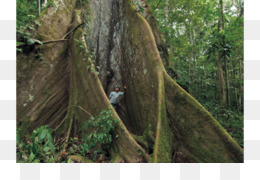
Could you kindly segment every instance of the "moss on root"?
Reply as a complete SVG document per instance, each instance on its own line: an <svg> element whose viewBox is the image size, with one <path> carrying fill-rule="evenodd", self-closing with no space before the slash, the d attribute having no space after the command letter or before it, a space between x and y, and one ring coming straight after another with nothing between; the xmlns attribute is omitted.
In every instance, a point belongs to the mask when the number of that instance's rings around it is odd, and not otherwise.
<svg viewBox="0 0 260 180"><path fill-rule="evenodd" d="M165 73L166 90L167 98L166 106L171 109L169 111L171 124L175 126L170 128L177 128L180 133L178 138L181 144L183 150L196 162L243 162L243 151L241 147L235 141L224 129L212 115L190 95L184 90L180 87Z"/></svg>
<svg viewBox="0 0 260 180"><path fill-rule="evenodd" d="M158 90L158 94L159 100L158 98L159 103L158 108L158 121L156 135L156 139L154 147L154 162L163 163L171 162L172 160L173 135L169 127L169 122L166 112L165 101L165 97L164 80L162 74L160 74Z"/></svg>
<svg viewBox="0 0 260 180"><path fill-rule="evenodd" d="M130 50L135 54L127 54L126 57L134 56L137 60L145 65L138 65L135 61L130 64L135 67L140 66L147 70L145 74L147 75L149 80L145 79L146 77L139 73L131 83L140 82L144 85L143 89L146 93L140 93L143 91L136 91L135 98L139 107L139 113L146 114L150 114L150 118L146 117L140 119L151 121L153 132L156 132L156 137L154 155L154 162L172 162L171 154L174 152L173 141L173 134L176 130L180 133L175 135L182 150L190 158L197 162L243 162L243 151L238 145L227 133L204 107L203 107L191 96L169 77L165 70L157 48L156 42L150 26L140 14L136 10L134 6L130 5L125 11L127 24L129 28L126 33L129 38L130 44L135 50ZM145 96L154 98L158 102L146 101ZM150 91L151 88L156 89L156 91ZM150 124L147 122L141 122L144 124ZM155 110L154 107L158 108L159 111ZM130 68L130 72L135 70ZM153 87L149 86L153 83ZM143 72L142 69L138 72ZM154 119L156 115L156 121Z"/></svg>

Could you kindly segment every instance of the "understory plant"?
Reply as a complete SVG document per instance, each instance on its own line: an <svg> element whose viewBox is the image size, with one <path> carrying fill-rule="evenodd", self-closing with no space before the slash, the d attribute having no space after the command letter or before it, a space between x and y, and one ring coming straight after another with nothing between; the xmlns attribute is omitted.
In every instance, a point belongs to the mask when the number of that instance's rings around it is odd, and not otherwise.
<svg viewBox="0 0 260 180"><path fill-rule="evenodd" d="M33 162L34 163L45 162L50 163L55 162L55 148L54 141L52 137L52 133L54 131L46 125L44 125L34 130L30 138L27 142L23 142L20 137L18 133L17 134L17 161L21 163L29 163Z"/></svg>
<svg viewBox="0 0 260 180"><path fill-rule="evenodd" d="M35 129L29 138L23 137L24 127L22 126L17 129L17 162L22 163L39 163L43 162L47 163L62 162L71 162L71 159L65 160L70 155L79 155L85 157L94 161L108 161L108 151L111 145L112 141L113 131L115 127L118 122L118 119L114 118L110 110L102 110L98 116L94 117L93 116L87 121L84 124L80 130L81 131L88 132L81 139L77 137L71 137L67 149L62 150L62 146L56 146L52 136L54 130L45 125Z"/></svg>
<svg viewBox="0 0 260 180"><path fill-rule="evenodd" d="M74 153L78 152L80 155L89 157L93 160L97 160L97 158L108 156L108 151L112 143L113 131L115 127L118 122L118 119L114 118L111 110L102 110L99 115L95 117L93 116L87 121L84 124L80 130L82 132L87 132L85 136L82 137L82 139L74 138L70 138L70 142L72 145L70 149L70 152ZM117 135L114 137L118 137Z"/></svg>

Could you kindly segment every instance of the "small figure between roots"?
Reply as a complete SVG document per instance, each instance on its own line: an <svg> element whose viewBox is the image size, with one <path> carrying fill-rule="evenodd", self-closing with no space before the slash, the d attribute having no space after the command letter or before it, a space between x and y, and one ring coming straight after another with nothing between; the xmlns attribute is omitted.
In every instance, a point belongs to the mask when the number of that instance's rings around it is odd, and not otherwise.
<svg viewBox="0 0 260 180"><path fill-rule="evenodd" d="M110 102L115 110L116 110L118 105L119 97L125 94L126 92L126 85L124 85L124 92L120 92L119 90L121 89L118 87L116 87L114 91L111 92L109 96Z"/></svg>

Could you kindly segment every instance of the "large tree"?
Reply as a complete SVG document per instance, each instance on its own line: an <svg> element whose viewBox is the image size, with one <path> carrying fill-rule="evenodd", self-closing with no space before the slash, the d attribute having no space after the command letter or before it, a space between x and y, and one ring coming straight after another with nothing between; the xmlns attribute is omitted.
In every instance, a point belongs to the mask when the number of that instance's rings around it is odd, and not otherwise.
<svg viewBox="0 0 260 180"><path fill-rule="evenodd" d="M28 122L28 128L32 129L46 124L55 129L55 137L63 139L66 145L70 136L84 136L87 132L77 130L91 117L86 111L93 115L97 115L104 109L109 109L113 111L113 116L119 119L119 123L113 133L118 137L114 137L112 146L109 151L111 157L120 157L121 162L243 162L243 151L240 147L206 109L199 104L196 100L176 83L166 72L164 66L169 64L168 53L161 35L148 6L140 0L139 11L130 0L106 0L102 1L90 0L87 6L75 0L57 1L56 6L50 7L43 12L38 20L42 24L38 28L35 38L43 42L47 42L55 40L61 40L54 43L44 44L40 46L34 45L27 46L27 51L18 55L17 95L18 125L24 122ZM107 95L114 87L127 85L127 92L118 113L113 108L109 102ZM144 13L140 8L145 8ZM39 57L43 57L42 62Z"/></svg>

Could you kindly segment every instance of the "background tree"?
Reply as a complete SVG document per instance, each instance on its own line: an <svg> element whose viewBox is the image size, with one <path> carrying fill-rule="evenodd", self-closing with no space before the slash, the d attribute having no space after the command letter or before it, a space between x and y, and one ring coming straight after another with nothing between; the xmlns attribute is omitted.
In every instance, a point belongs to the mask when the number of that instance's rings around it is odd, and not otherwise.
<svg viewBox="0 0 260 180"><path fill-rule="evenodd" d="M185 85L191 94L210 111L227 130L231 133L233 137L239 141L241 146L243 146L243 134L239 132L243 129L243 105L241 99L243 99L243 20L243 1L233 1L229 0L217 1L201 0L191 1L185 0L181 1L173 0L168 2L168 28L166 28L164 19L165 7L165 3L157 1L148 0L148 4L151 6L153 14L156 18L165 41L168 42L170 58L179 77L176 81L181 85ZM166 31L168 34L166 38Z"/></svg>

